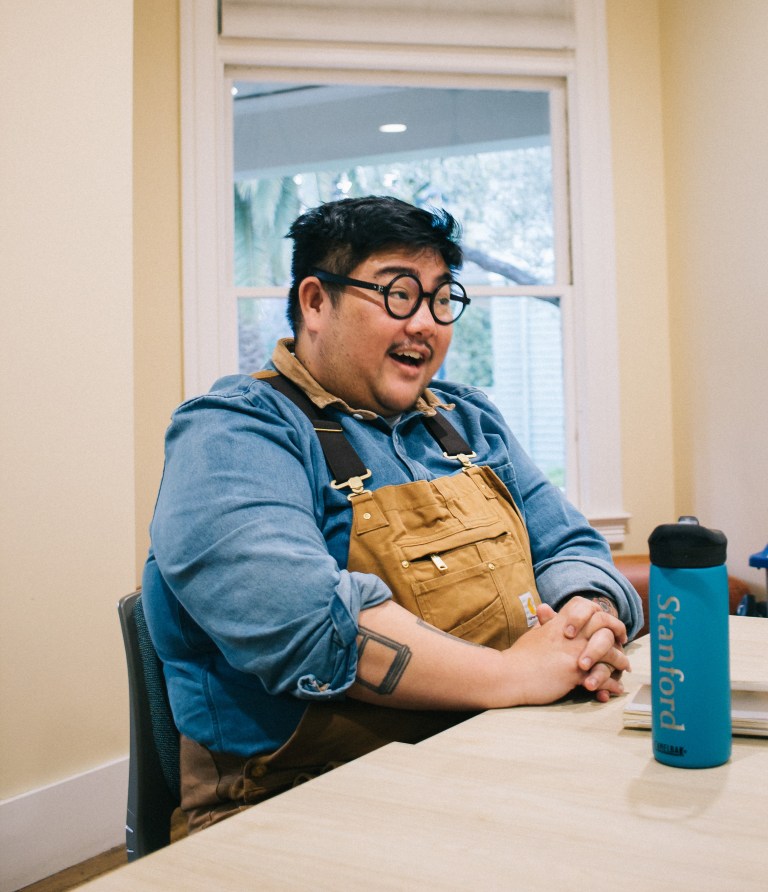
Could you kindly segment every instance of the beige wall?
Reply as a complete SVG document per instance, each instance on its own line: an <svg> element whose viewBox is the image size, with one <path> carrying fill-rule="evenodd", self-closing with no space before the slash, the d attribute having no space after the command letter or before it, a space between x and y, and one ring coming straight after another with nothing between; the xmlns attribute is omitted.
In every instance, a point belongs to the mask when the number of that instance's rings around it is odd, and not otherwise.
<svg viewBox="0 0 768 892"><path fill-rule="evenodd" d="M147 529L162 468L162 437L172 408L180 401L182 379L179 238L178 4L159 0L24 4L24 11L4 0L0 6L0 33L14 35L0 56L2 120L15 123L2 129L3 212L0 323L5 400L0 438L2 481L0 516L2 623L0 627L0 750L2 757L1 799L44 786L127 755L127 703L124 657L115 607L118 596L135 588L147 545Z"/></svg>
<svg viewBox="0 0 768 892"><path fill-rule="evenodd" d="M139 582L149 542L148 529L163 468L163 435L175 406L181 401L183 389L180 232L179 103L179 17L177 0L134 0L134 119L133 140L134 162L134 250L135 420L136 578Z"/></svg>
<svg viewBox="0 0 768 892"><path fill-rule="evenodd" d="M667 210L669 241L669 299L672 352L676 497L677 508L725 531L729 539L729 568L755 585L764 586L766 572L748 568L746 558L768 542L768 340L768 194L766 183L768 156L768 4L761 0L664 0L660 2Z"/></svg>
<svg viewBox="0 0 768 892"><path fill-rule="evenodd" d="M748 568L748 557L768 542L768 413L765 409L765 390L768 379L768 295L766 287L768 120L764 112L768 99L768 5L762 0L609 0L607 5L616 205L625 505L633 516L627 550L645 550L644 540L655 525L685 513L696 514L704 524L723 529L729 538L729 569L763 591L766 573Z"/></svg>
<svg viewBox="0 0 768 892"><path fill-rule="evenodd" d="M15 35L0 57L2 118L15 126L3 128L2 320L5 402L2 429L2 624L0 628L0 746L3 762L1 797L33 789L125 755L127 748L125 672L114 607L117 596L135 586L162 461L162 433L181 392L178 117L176 4L155 0L73 0L64 7L32 0L22 6L0 0L0 32ZM766 295L762 270L767 226L763 184L768 138L764 114L768 76L763 49L768 4L753 0L608 0L610 79L614 141L625 506L633 515L627 550L643 550L650 529L680 511L697 511L704 521L724 528L731 539L734 568L752 581L761 577L746 568L746 554L765 544L767 535L765 465Z"/></svg>
<svg viewBox="0 0 768 892"><path fill-rule="evenodd" d="M127 733L125 675L115 611L116 595L133 584L135 560L131 118L132 88L132 1L72 0L64 5L32 0L22 5L4 1L0 7L0 65L2 137L2 243L0 320L3 399L0 445L2 488L0 523L2 621L0 625L0 743L3 798L70 776L125 754Z"/></svg>

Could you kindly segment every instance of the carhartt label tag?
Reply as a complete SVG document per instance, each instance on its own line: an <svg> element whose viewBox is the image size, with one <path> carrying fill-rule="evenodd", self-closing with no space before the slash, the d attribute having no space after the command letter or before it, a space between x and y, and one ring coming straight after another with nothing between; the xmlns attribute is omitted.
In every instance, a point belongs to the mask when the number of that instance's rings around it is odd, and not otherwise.
<svg viewBox="0 0 768 892"><path fill-rule="evenodd" d="M525 613L527 624L529 628L537 623L536 604L530 592L526 592L518 596Z"/></svg>

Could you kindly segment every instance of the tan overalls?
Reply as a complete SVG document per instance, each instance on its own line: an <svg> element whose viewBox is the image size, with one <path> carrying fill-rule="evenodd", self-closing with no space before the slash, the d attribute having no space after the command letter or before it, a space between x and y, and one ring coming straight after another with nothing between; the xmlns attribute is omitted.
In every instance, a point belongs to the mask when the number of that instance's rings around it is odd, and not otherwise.
<svg viewBox="0 0 768 892"><path fill-rule="evenodd" d="M464 639L503 651L535 623L537 595L526 527L508 491L491 468L472 466L468 450L456 456L462 471L451 476L366 491L362 476L331 484L338 488L348 486L353 517L347 570L376 574L389 586L397 603L433 626ZM350 699L310 704L294 734L275 753L247 758L213 752L182 736L182 802L191 830L199 829L300 782L393 741L415 743L466 718L468 713L389 709ZM306 412L310 411L292 392L291 397Z"/></svg>

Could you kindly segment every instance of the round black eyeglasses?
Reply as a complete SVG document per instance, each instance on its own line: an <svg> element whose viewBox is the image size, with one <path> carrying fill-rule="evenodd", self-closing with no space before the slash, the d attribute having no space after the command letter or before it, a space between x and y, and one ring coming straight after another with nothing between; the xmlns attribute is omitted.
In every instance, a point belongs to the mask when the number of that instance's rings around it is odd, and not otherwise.
<svg viewBox="0 0 768 892"><path fill-rule="evenodd" d="M375 291L383 295L385 308L390 316L397 319L406 319L415 315L424 299L428 299L431 315L438 324L449 325L457 321L471 301L467 296L464 288L458 281L450 280L443 283L434 292L425 292L419 279L409 274L396 275L386 286L338 275L315 268L311 273L323 282L338 285L347 285Z"/></svg>

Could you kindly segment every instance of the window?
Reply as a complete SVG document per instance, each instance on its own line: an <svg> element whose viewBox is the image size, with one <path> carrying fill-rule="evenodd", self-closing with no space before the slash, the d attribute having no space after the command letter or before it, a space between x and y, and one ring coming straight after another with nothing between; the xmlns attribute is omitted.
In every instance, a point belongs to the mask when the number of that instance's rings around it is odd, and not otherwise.
<svg viewBox="0 0 768 892"><path fill-rule="evenodd" d="M561 368L559 393L545 394L539 389L554 379L546 370L526 391L535 410L529 434L524 418L510 417L513 427L531 442L537 437L536 414L547 399L561 402L566 493L610 541L622 542L627 517L622 508L610 160L603 0L577 4L569 0L482 0L464 12L451 0L391 0L373 9L359 0L322 8L313 0L289 0L279 5L262 0L223 0L218 34L216 0L181 0L184 321L185 327L185 387L190 394L205 391L216 377L236 369L239 349L247 350L248 317L275 300L276 280L239 278L234 273L233 187L237 134L232 122L232 85L250 83L368 89L462 91L532 94L546 93L549 110L553 205L551 275L514 263L514 251L499 258L531 273L537 283L528 285L475 264L468 271L476 320L492 316L493 367L485 379L497 400L496 379L513 380L514 371L497 365L514 352L505 346L515 337L515 352L538 351L539 340L553 340L545 325L562 334L553 363ZM381 161L359 152L328 172L355 180L350 171L381 167ZM317 172L317 157L293 159L290 177ZM458 377L477 374L479 357L457 357L467 370L446 368L445 374ZM429 154L402 160L402 164L428 164ZM497 305L512 313L513 321L496 319ZM557 460L538 458L556 478Z"/></svg>
<svg viewBox="0 0 768 892"><path fill-rule="evenodd" d="M553 155L563 168L565 150L552 151L552 140L564 142L565 120L551 121L550 106L562 113L563 101L550 102L550 92L562 93L562 85L523 90L484 90L365 87L237 81L233 86L233 215L232 301L237 303L239 368L246 373L262 367L278 338L290 334L285 318L285 299L290 279L290 243L283 236L296 215L322 201L371 194L390 194L417 205L445 207L461 221L466 261L460 277L473 303L455 328L452 346L439 377L481 386L498 405L526 449L557 485L565 486L565 417L560 303L570 294L568 224L555 229L554 217L568 218L565 190L554 190L553 182L565 183L565 169L553 172ZM565 236L556 245L556 231Z"/></svg>

